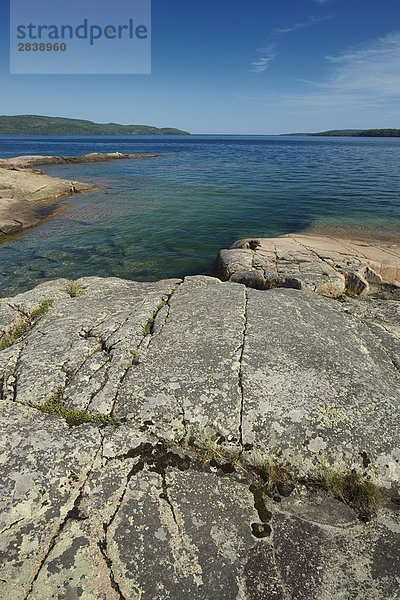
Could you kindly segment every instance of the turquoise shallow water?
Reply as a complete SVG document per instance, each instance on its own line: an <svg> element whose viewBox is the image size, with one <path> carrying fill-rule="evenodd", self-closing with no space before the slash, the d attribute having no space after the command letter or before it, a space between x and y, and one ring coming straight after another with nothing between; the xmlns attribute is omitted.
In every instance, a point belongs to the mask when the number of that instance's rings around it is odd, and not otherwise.
<svg viewBox="0 0 400 600"><path fill-rule="evenodd" d="M0 157L28 154L76 155L94 151L107 152L157 153L159 158L133 161L45 167L46 171L55 176L92 182L105 187L95 192L69 197L61 202L63 209L40 226L0 242L0 296L13 295L45 280L61 277L72 279L88 275L111 276L147 281L188 274L209 273L219 249L228 246L240 237L271 236L307 230L400 239L400 139L368 138L331 138L260 136L106 137L5 137L0 139Z"/></svg>

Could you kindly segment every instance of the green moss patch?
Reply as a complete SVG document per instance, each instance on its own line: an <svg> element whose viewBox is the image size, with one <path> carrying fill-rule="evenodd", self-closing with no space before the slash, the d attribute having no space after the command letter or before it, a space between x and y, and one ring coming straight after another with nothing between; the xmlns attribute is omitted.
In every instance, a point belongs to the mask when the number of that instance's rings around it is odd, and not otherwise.
<svg viewBox="0 0 400 600"><path fill-rule="evenodd" d="M54 299L44 299L37 308L33 309L26 317L16 324L10 333L0 341L0 351L9 347L26 333L33 326L35 322L45 314L46 314L55 301Z"/></svg>
<svg viewBox="0 0 400 600"><path fill-rule="evenodd" d="M60 401L61 400L62 392L58 391L48 400L42 404L39 408L42 412L47 414L56 415L66 420L69 425L80 425L84 423L88 423L104 425L113 425L114 423L112 417L108 415L95 414L91 413L84 409L73 409L62 405Z"/></svg>

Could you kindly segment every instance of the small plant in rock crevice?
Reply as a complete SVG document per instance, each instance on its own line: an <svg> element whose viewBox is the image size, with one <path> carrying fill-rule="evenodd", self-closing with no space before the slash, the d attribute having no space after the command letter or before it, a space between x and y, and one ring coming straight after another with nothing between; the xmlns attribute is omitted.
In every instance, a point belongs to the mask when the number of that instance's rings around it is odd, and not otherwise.
<svg viewBox="0 0 400 600"><path fill-rule="evenodd" d="M84 291L83 287L82 287L78 281L70 280L66 286L65 285L64 291L66 291L71 298L73 298L77 297L83 293Z"/></svg>
<svg viewBox="0 0 400 600"><path fill-rule="evenodd" d="M275 490L281 491L285 490L284 496L285 494L293 489L296 478L294 474L277 454L273 450L257 458L255 462L255 469L256 471L264 482L264 486L267 492L271 493Z"/></svg>
<svg viewBox="0 0 400 600"><path fill-rule="evenodd" d="M359 294L355 286L354 286L350 284L346 287L345 292L345 294L348 296L353 297L357 297Z"/></svg>
<svg viewBox="0 0 400 600"><path fill-rule="evenodd" d="M112 417L108 415L90 413L85 409L72 409L61 404L63 389L59 388L52 396L39 407L41 412L52 415L56 415L66 420L69 425L80 425L84 423L90 423L104 425L113 425L114 423Z"/></svg>
<svg viewBox="0 0 400 600"><path fill-rule="evenodd" d="M241 469L245 473L254 477L251 491L260 499L263 493L274 498L276 494L281 497L289 496L298 484L320 488L359 512L360 518L367 520L377 509L382 502L383 496L381 491L370 475L353 468L347 465L333 466L321 459L318 474L314 477L298 477L274 448L267 453L257 457L248 456L239 450L235 451L224 445L224 437L212 431L199 431L188 447L200 453L200 457L203 462L217 465L224 470L224 465L230 464ZM200 442L193 441L197 438Z"/></svg>
<svg viewBox="0 0 400 600"><path fill-rule="evenodd" d="M236 466L243 470L244 470L241 459L241 449L234 446L227 446L223 444L225 440L224 436L219 433L202 430L201 429L188 445L188 447L192 447L196 450L200 452L203 463L214 463L220 466L225 470L230 465L232 471Z"/></svg>
<svg viewBox="0 0 400 600"><path fill-rule="evenodd" d="M199 446L201 451L203 451L203 458L204 462L209 462L216 459L225 460L225 458L222 453L223 451L219 445L220 437L218 434L208 432L201 430L198 435L199 436L200 444Z"/></svg>
<svg viewBox="0 0 400 600"><path fill-rule="evenodd" d="M157 313L167 304L167 300L161 300L161 301L151 317L148 320L143 328L142 332L144 337L148 336L151 333Z"/></svg>
<svg viewBox="0 0 400 600"><path fill-rule="evenodd" d="M0 341L0 351L9 347L20 338L24 336L35 323L39 319L46 314L55 301L56 300L51 298L42 300L38 307L32 310L24 317L12 328L11 332Z"/></svg>
<svg viewBox="0 0 400 600"><path fill-rule="evenodd" d="M5 337L0 342L0 351L5 349L9 347L16 341L20 338L28 331L29 327L29 323L26 321L20 321L13 329L11 333Z"/></svg>
<svg viewBox="0 0 400 600"><path fill-rule="evenodd" d="M330 465L326 460L321 460L319 470L316 479L317 483L328 493L348 504L353 507L366 513L370 513L376 510L382 501L382 495L378 487L370 476L346 465Z"/></svg>
<svg viewBox="0 0 400 600"><path fill-rule="evenodd" d="M32 320L35 320L46 314L55 301L55 299L51 298L47 299L44 299L37 308L32 310L29 314L29 318Z"/></svg>

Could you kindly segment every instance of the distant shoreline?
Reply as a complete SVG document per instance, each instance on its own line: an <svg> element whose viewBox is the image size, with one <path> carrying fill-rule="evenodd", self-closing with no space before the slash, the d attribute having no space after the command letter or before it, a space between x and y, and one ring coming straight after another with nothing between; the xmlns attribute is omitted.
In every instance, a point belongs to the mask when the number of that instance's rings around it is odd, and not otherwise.
<svg viewBox="0 0 400 600"><path fill-rule="evenodd" d="M61 117L52 117L37 115L18 115L12 116L0 115L0 135L93 135L185 135L190 135L189 132L175 128L169 127L159 127L144 125L124 125L116 123L106 123L102 124L87 120L77 119L72 119Z"/></svg>
<svg viewBox="0 0 400 600"><path fill-rule="evenodd" d="M348 129L344 130L331 130L313 133L295 133L279 134L285 136L311 136L330 137L380 137L387 138L400 137L400 129L373 129L361 130Z"/></svg>

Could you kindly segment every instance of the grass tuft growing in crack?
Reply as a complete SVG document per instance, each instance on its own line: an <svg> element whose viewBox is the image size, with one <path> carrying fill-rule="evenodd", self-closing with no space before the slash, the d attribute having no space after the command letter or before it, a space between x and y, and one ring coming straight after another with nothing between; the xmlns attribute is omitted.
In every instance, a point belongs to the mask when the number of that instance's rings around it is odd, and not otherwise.
<svg viewBox="0 0 400 600"><path fill-rule="evenodd" d="M271 450L269 453L264 455L257 459L256 464L256 468L265 484L266 489L271 492L275 489L282 489L286 486L294 483L297 480L295 476L278 456Z"/></svg>
<svg viewBox="0 0 400 600"><path fill-rule="evenodd" d="M59 389L46 401L38 408L43 412L47 414L56 415L66 420L69 425L80 425L84 423L88 423L104 425L113 425L114 422L111 416L91 413L84 409L73 409L62 405L61 401L63 390Z"/></svg>
<svg viewBox="0 0 400 600"><path fill-rule="evenodd" d="M14 327L13 331L0 342L0 351L5 349L9 347L16 341L20 338L28 331L29 327L29 323L26 321L21 321Z"/></svg>
<svg viewBox="0 0 400 600"><path fill-rule="evenodd" d="M39 318L46 314L55 301L56 300L51 298L49 299L44 299L37 308L33 309L26 317L17 323L9 334L0 341L0 351L9 347L16 341L22 337L34 324Z"/></svg>
<svg viewBox="0 0 400 600"><path fill-rule="evenodd" d="M198 430L195 436L191 436L186 448L195 452L201 462L219 467L225 472L229 472L224 468L229 464L234 468L239 467L243 473L254 477L251 489L257 502L265 494L273 499L290 496L297 485L304 485L321 489L329 495L346 504L358 512L360 519L367 520L375 514L383 500L384 494L369 474L346 465L340 466L331 466L327 460L320 459L320 465L316 476L300 477L293 472L289 465L275 448L270 449L266 454L259 456L250 456L225 446L223 436L210 430L206 433L202 430Z"/></svg>
<svg viewBox="0 0 400 600"><path fill-rule="evenodd" d="M350 297L356 297L360 295L357 289L354 285L350 284L348 286L347 284L345 291L345 295L349 296Z"/></svg>
<svg viewBox="0 0 400 600"><path fill-rule="evenodd" d="M212 434L201 429L199 432L200 445L200 449L205 453L203 457L205 462L209 462L216 458L223 458L222 454L219 451L218 446L219 436L216 434Z"/></svg>
<svg viewBox="0 0 400 600"><path fill-rule="evenodd" d="M355 469L344 465L332 466L325 461L321 461L319 473L317 475L317 483L328 493L341 500L347 504L368 514L376 510L382 501L382 495L378 487L374 482L369 475L360 472Z"/></svg>
<svg viewBox="0 0 400 600"><path fill-rule="evenodd" d="M149 335L151 333L152 329L156 316L160 309L164 307L167 303L167 301L166 300L162 300L159 304L157 308L152 315L145 325L143 329L143 336L145 337Z"/></svg>
<svg viewBox="0 0 400 600"><path fill-rule="evenodd" d="M71 298L73 298L77 297L82 294L84 290L78 281L70 280L66 286L65 285L64 291L66 291Z"/></svg>
<svg viewBox="0 0 400 600"><path fill-rule="evenodd" d="M48 299L44 299L37 308L32 310L29 315L29 318L34 321L39 318L46 314L52 305L54 304L55 300L54 298L50 298Z"/></svg>
<svg viewBox="0 0 400 600"><path fill-rule="evenodd" d="M230 465L242 468L241 459L241 453L239 448L231 448L222 445L225 439L221 434L207 432L204 430L199 430L198 435L199 441L199 445L194 447L202 453L202 460L206 463L215 463L221 465ZM188 445L190 448L190 441Z"/></svg>
<svg viewBox="0 0 400 600"><path fill-rule="evenodd" d="M145 337L150 334L154 321L154 317L150 318L143 329L143 336Z"/></svg>

